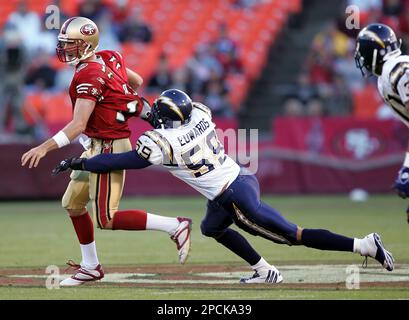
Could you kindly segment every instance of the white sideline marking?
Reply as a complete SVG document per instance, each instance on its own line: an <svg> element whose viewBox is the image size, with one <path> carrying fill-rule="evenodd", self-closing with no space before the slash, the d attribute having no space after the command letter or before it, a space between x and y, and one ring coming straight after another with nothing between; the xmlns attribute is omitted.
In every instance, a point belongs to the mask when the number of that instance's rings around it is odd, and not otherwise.
<svg viewBox="0 0 409 320"><path fill-rule="evenodd" d="M241 277L251 275L253 271L249 271L233 272L218 272L190 273L189 276L196 276L196 279L176 279L178 280L156 278L159 274L149 273L107 273L101 282L110 283L165 284L237 284ZM307 265L303 266L299 265L288 265L286 266L277 266L284 278L284 283L309 283L313 284L322 283L340 283L345 282L346 276L346 267L349 265ZM395 282L400 281L409 282L409 265L398 265L393 272L389 272L383 269L379 266L371 266L366 269L360 268L360 279L362 283L369 282ZM49 275L14 275L8 276L15 278L32 278L45 279ZM61 274L58 278L62 280L72 276L69 274ZM201 279L201 277L212 278L216 279Z"/></svg>

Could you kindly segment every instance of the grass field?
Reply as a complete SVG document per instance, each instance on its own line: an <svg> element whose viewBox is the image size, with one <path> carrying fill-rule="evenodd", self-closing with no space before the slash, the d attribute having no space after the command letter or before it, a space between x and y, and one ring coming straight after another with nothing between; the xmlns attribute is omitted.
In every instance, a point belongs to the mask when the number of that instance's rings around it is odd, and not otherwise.
<svg viewBox="0 0 409 320"><path fill-rule="evenodd" d="M240 276L251 272L244 262L213 240L202 236L199 229L205 206L204 198L141 198L123 199L121 208L137 208L146 209L150 212L172 216L185 215L194 218L191 255L185 267L178 265L175 247L166 234L155 232L96 231L96 238L100 261L108 273L104 282L70 289L49 290L45 288L46 266L58 265L64 275L64 264L69 258L80 262L80 251L71 223L57 201L43 202L8 202L0 204L0 299L208 299L409 299L409 226L406 222L404 210L407 204L394 196L373 196L365 203L352 203L347 197L337 196L305 197L265 197L264 200L278 209L290 220L304 227L327 229L353 237L362 237L376 230L381 236L386 246L394 255L397 265L396 271L389 273L384 271L376 261L370 260L368 269L360 268L361 286L359 290L347 290L345 284L347 265L361 265L363 258L356 254L318 251L301 247L280 246L263 239L246 234L247 238L269 262L281 268L285 283L274 286L245 286L237 283Z"/></svg>

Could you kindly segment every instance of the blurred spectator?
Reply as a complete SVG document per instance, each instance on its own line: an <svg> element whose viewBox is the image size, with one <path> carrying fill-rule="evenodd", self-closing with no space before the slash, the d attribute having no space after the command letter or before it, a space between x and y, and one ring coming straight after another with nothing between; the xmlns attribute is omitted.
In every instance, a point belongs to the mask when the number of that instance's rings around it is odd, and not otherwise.
<svg viewBox="0 0 409 320"><path fill-rule="evenodd" d="M311 84L316 86L320 97L334 100L339 98L339 93L344 93L345 84L343 83L344 79L336 73L336 67L337 62L341 67L344 63L350 67L349 63L354 61L345 61L350 53L351 46L354 46L352 38L351 39L338 29L336 23L332 22L323 30L315 36L311 50L307 60L307 65ZM341 71L346 74L346 70Z"/></svg>
<svg viewBox="0 0 409 320"><path fill-rule="evenodd" d="M321 99L313 99L309 101L306 106L306 114L308 117L319 118L323 117L327 114L326 113L323 102Z"/></svg>
<svg viewBox="0 0 409 320"><path fill-rule="evenodd" d="M328 55L336 57L341 57L345 56L348 51L349 47L349 38L337 28L337 24L331 21L323 31L318 33L315 37L313 41L312 50L313 55Z"/></svg>
<svg viewBox="0 0 409 320"><path fill-rule="evenodd" d="M263 1L259 0L234 0L232 3L233 7L240 9L250 8L253 7Z"/></svg>
<svg viewBox="0 0 409 320"><path fill-rule="evenodd" d="M2 77L0 84L0 132L3 132L6 127L9 113L12 117L13 124L15 132L23 133L28 129L22 115L22 109L24 102L23 84L27 62L27 57L21 36L17 29L9 27L5 30L3 40L0 44L0 73Z"/></svg>
<svg viewBox="0 0 409 320"><path fill-rule="evenodd" d="M316 85L320 93L321 94L325 94L330 91L330 87L334 82L333 62L334 62L333 58L329 52L324 52L319 55L312 55L309 60L309 70L310 82L314 85Z"/></svg>
<svg viewBox="0 0 409 320"><path fill-rule="evenodd" d="M17 10L10 15L7 21L7 25L11 25L15 27L20 35L23 42L27 49L30 51L36 46L36 41L37 37L40 33L41 25L40 19L36 12L28 12L27 4L25 0L20 0L17 6Z"/></svg>
<svg viewBox="0 0 409 320"><path fill-rule="evenodd" d="M177 89L181 90L185 92L190 96L193 96L192 98L195 99L193 95L194 93L192 89L191 73L189 71L186 67L182 67L175 71L172 76L172 82L171 87Z"/></svg>
<svg viewBox="0 0 409 320"><path fill-rule="evenodd" d="M297 84L292 95L294 97L300 100L304 104L311 100L311 99L316 98L319 96L317 88L311 83L310 78L308 73L304 72L298 76L297 80Z"/></svg>
<svg viewBox="0 0 409 320"><path fill-rule="evenodd" d="M289 98L284 102L283 107L283 112L285 116L294 117L302 117L304 114L304 107L302 103L298 99L294 98Z"/></svg>
<svg viewBox="0 0 409 320"><path fill-rule="evenodd" d="M399 19L399 27L400 35L404 43L405 48L409 48L409 6L408 4L405 10L404 9Z"/></svg>
<svg viewBox="0 0 409 320"><path fill-rule="evenodd" d="M383 9L382 11L383 15L388 16L392 16L396 17L400 15L400 14L403 10L403 1L399 0L383 0Z"/></svg>
<svg viewBox="0 0 409 320"><path fill-rule="evenodd" d="M110 12L106 11L106 12L101 13L99 19L95 22L97 23L100 34L98 50L111 50L120 51L121 46L120 45L117 35L113 30L112 17Z"/></svg>
<svg viewBox="0 0 409 320"><path fill-rule="evenodd" d="M354 59L355 49L354 43L351 43L351 46L349 50L347 55L343 58L336 59L334 62L334 69L336 74L341 77L350 92L363 89L365 83L365 79L360 72L357 72L356 63Z"/></svg>
<svg viewBox="0 0 409 320"><path fill-rule="evenodd" d="M121 42L125 42L132 41L147 43L152 41L152 32L149 26L143 21L141 17L140 10L138 7L134 7L130 12L127 17L119 31L119 38Z"/></svg>
<svg viewBox="0 0 409 320"><path fill-rule="evenodd" d="M162 54L160 57L157 69L154 73L149 82L147 86L148 91L155 92L162 92L171 87L172 83L172 75L169 68L169 64L166 55Z"/></svg>
<svg viewBox="0 0 409 320"><path fill-rule="evenodd" d="M46 53L39 51L36 56L27 74L25 84L32 86L35 91L40 91L50 89L54 87L55 83L56 74L56 70L49 65L50 57Z"/></svg>
<svg viewBox="0 0 409 320"><path fill-rule="evenodd" d="M218 37L211 46L215 48L215 55L223 67L224 73L225 74L232 72L241 72L242 68L242 64L238 57L238 52L237 45L228 35L227 28L226 24L223 23L219 25L219 32Z"/></svg>
<svg viewBox="0 0 409 320"><path fill-rule="evenodd" d="M217 74L220 78L223 74L223 67L220 63L216 58L214 52L215 54L214 46L203 45L197 48L193 56L189 59L187 63L187 67L192 76L192 88L193 92L197 93L203 91L204 84L209 80L212 73Z"/></svg>
<svg viewBox="0 0 409 320"><path fill-rule="evenodd" d="M79 4L78 11L78 16L81 16L86 17L94 21L96 21L100 18L102 14L108 10L108 9L104 4L102 0L84 0Z"/></svg>
<svg viewBox="0 0 409 320"><path fill-rule="evenodd" d="M227 98L228 91L224 84L222 80L215 77L207 83L206 88L205 96L203 100L205 105L211 109L214 116L225 117L230 117L234 114L231 109L231 106Z"/></svg>
<svg viewBox="0 0 409 320"><path fill-rule="evenodd" d="M46 24L42 23L41 28L41 32L37 35L36 36L36 41L32 43L31 49L31 53L34 54L39 51L41 51L48 55L54 55L57 43L57 33L53 30L48 30L45 25ZM62 24L65 21L61 21Z"/></svg>
<svg viewBox="0 0 409 320"><path fill-rule="evenodd" d="M114 29L117 34L120 32L121 26L125 23L126 19L129 14L129 4L128 0L116 0L111 9L112 16L113 26Z"/></svg>

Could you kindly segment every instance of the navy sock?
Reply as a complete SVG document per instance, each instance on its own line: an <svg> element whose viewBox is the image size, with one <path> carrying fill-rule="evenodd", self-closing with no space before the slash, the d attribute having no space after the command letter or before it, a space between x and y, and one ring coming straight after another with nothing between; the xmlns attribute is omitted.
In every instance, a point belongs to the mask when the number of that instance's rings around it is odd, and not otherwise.
<svg viewBox="0 0 409 320"><path fill-rule="evenodd" d="M252 247L244 237L239 233L229 228L219 237L215 240L220 243L233 252L249 263L250 265L254 265L258 263L261 257Z"/></svg>
<svg viewBox="0 0 409 320"><path fill-rule="evenodd" d="M317 229L303 229L302 234L302 244L308 247L322 250L341 251L348 251L353 252L354 239L346 237L341 235L335 234L327 230Z"/></svg>

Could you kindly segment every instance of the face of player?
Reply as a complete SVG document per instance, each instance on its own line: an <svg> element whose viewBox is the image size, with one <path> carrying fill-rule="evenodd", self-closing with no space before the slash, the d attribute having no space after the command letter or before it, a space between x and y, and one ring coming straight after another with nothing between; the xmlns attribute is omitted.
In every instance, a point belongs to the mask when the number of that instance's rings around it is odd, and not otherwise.
<svg viewBox="0 0 409 320"><path fill-rule="evenodd" d="M59 41L57 45L56 52L58 57L61 62L66 63L71 63L76 61L80 58L81 54L82 46L82 41L70 40L66 40L68 41Z"/></svg>

